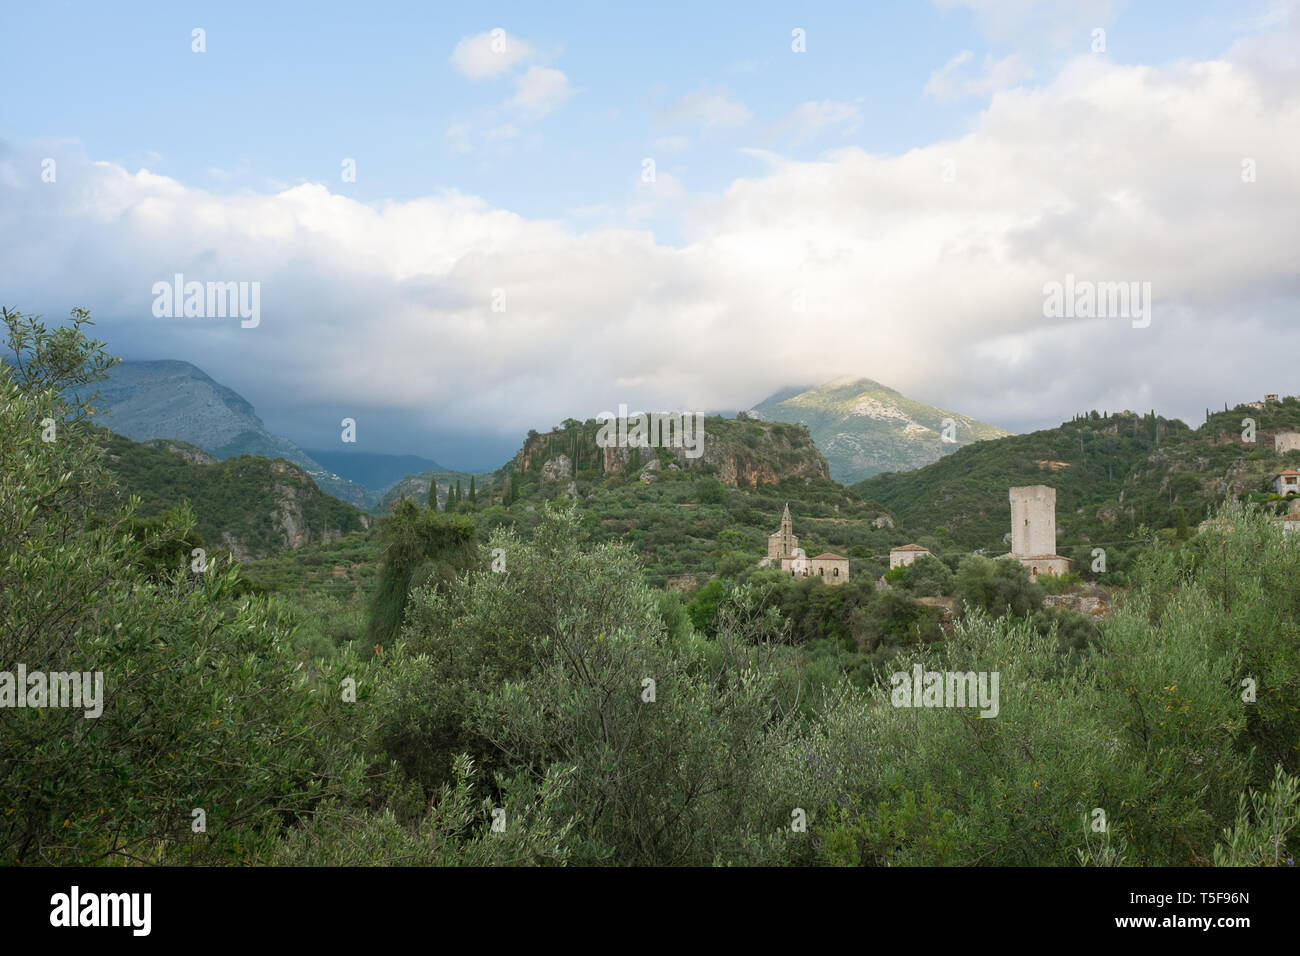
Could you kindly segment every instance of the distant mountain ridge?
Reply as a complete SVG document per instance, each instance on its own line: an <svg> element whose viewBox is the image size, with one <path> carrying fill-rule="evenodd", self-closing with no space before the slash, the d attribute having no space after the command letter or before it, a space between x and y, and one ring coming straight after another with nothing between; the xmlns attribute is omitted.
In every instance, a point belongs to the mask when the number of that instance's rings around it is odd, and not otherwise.
<svg viewBox="0 0 1300 956"><path fill-rule="evenodd" d="M136 442L168 438L194 445L219 460L246 455L286 459L304 470L324 492L356 506L368 508L377 503L379 495L364 486L336 475L291 441L269 432L248 401L231 389L219 383L191 363L177 360L125 361L114 367L96 387L106 411L96 422Z"/></svg>
<svg viewBox="0 0 1300 956"><path fill-rule="evenodd" d="M351 481L355 481L380 494L387 492L406 477L433 471L452 471L434 460L416 455L402 455L342 450L308 449L307 454L339 476Z"/></svg>
<svg viewBox="0 0 1300 956"><path fill-rule="evenodd" d="M833 479L846 485L887 471L907 471L928 465L972 442L1008 436L1012 433L961 414L921 403L871 379L843 377L812 388L792 387L781 389L754 407L749 413L763 419L807 425L817 447L827 459ZM944 439L944 427L950 419L952 442Z"/></svg>

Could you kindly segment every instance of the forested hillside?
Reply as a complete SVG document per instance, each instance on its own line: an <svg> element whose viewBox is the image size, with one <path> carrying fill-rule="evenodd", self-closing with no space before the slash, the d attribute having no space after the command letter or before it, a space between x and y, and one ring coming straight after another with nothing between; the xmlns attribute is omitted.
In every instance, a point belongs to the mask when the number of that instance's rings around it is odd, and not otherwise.
<svg viewBox="0 0 1300 956"><path fill-rule="evenodd" d="M513 460L492 476L488 494L480 493L476 519L484 533L502 525L528 531L539 522L542 505L562 495L574 500L594 541L626 543L640 558L652 583L693 589L714 573L733 574L766 556L766 537L778 528L782 507L789 501L810 554L835 549L879 573L884 566L878 560L898 537L872 524L881 510L829 479L826 461L802 426L743 418L707 417L701 456L692 459L680 448L600 448L595 441L601 423L570 420L546 434L531 433Z"/></svg>
<svg viewBox="0 0 1300 956"><path fill-rule="evenodd" d="M1043 483L1056 489L1058 552L1083 562L1094 545L1133 544L1142 525L1154 529L1195 525L1228 500L1270 501L1269 475L1300 462L1300 454L1276 455L1272 440L1277 431L1300 426L1300 401L1290 397L1280 403L1256 408L1245 405L1212 416L1198 429L1154 415L1090 413L1055 428L973 445L915 472L879 475L852 486L855 492L880 502L904 528L918 534L931 532L960 549L1003 553L1010 524L1009 487ZM1242 441L1243 420L1251 416L1256 422L1255 442Z"/></svg>
<svg viewBox="0 0 1300 956"><path fill-rule="evenodd" d="M369 526L371 518L352 506L321 491L303 469L287 461L245 455L218 461L192 445L163 440L139 443L101 429L98 440L106 455L108 468L120 480L119 500L131 494L140 496L139 516L154 517L188 502L194 511L197 531L206 548L228 550L241 560L263 557L309 544L327 543Z"/></svg>

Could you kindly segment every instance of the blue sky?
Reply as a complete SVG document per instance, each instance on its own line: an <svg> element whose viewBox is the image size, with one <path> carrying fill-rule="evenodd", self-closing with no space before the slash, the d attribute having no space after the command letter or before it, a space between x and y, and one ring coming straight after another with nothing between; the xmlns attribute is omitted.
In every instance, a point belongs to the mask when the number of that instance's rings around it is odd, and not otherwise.
<svg viewBox="0 0 1300 956"><path fill-rule="evenodd" d="M325 445L341 408L369 415L372 450L422 454L465 467L494 465L522 431L629 402L742 407L787 384L857 373L1014 430L1051 425L1085 407L1157 407L1177 415L1258 391L1244 369L1209 396L1160 370L1160 357L1189 335L1172 327L1233 313L1237 329L1260 335L1294 302L1295 272L1273 261L1295 234L1281 220L1294 186L1294 150L1261 132L1295 117L1294 3L1152 3L944 0L932 3L698 4L6 4L0 16L6 87L0 111L0 223L43 238L0 261L7 303L55 316L76 304L92 308L111 347L128 358L186 358L247 396L268 422L304 445ZM1033 289L1069 270L1125 279L1134 262L1171 294L1166 329L1106 346L1135 358L1117 373L1086 358L1064 381L1026 358L1046 349ZM271 315L260 330L160 327L148 314L150 278L206 270L263 283ZM1255 271L1226 265L1216 288L1178 288L1165 269L1208 250L1163 248L1169 235L1189 243L1172 188L1206 199L1206 226L1240 247L1235 217L1265 216ZM770 315L747 295L787 266L765 301L812 282L813 315ZM1238 157L1275 159L1246 213L1235 198ZM1258 106L1260 134L1243 128L1228 145L1182 139L1177 125L1227 128ZM959 189L909 194L907 183L954 156ZM987 252L996 289L973 290L964 269ZM493 288L511 290L512 310L500 320L481 309ZM912 310L904 305L951 280L966 288ZM39 162L58 159L59 185L39 190ZM835 347L791 342L806 322ZM409 352L428 354L427 377L404 362ZM1144 245L1123 251L1135 227L1149 227ZM504 29L504 56L486 46L494 28ZM1190 118L1178 103L1199 101L1208 115ZM1038 235L1061 210L1063 234ZM192 29L203 28L206 53L192 52ZM806 53L791 51L793 29L805 31ZM343 159L356 160L355 183L340 176ZM1091 50L1093 29L1105 30L1105 51ZM656 182L641 180L645 159L655 160ZM1077 117L1074 128L1047 129L1062 115ZM727 358L736 339L755 350Z"/></svg>
<svg viewBox="0 0 1300 956"><path fill-rule="evenodd" d="M811 158L829 146L854 144L871 152L898 153L962 132L981 98L939 102L923 93L928 77L957 53L969 49L977 59L1021 54L1038 75L1047 75L1089 42L1093 25L1108 29L1108 57L1117 63L1147 63L1220 54L1234 24L1245 23L1242 3L1061 4L1086 11L1062 21L1061 36L1037 32L1033 22L988 36L977 11L965 6L909 3L559 4L312 3L112 4L92 3L6 4L3 23L8 92L0 116L7 137L80 143L97 159L140 167L219 192L321 181L362 202L413 198L453 188L530 217L584 220L604 201L621 201L648 155L695 190L718 191L736 177L761 173L762 163L739 148L780 148L784 156ZM538 50L529 61L563 71L574 91L568 102L541 120L518 120L512 141L483 142L481 133L516 120L513 111L501 108L521 67L482 80L464 76L450 60L458 40L499 26ZM855 104L861 118L792 141L779 124L803 103L829 101ZM712 126L672 112L681 99L702 91L744 106L753 118ZM358 160L356 183L339 181L342 157ZM459 123L471 127L467 153L448 132ZM807 53L792 55L791 30L806 30ZM191 52L192 28L207 31L207 53ZM676 149L661 145L675 136L688 142Z"/></svg>

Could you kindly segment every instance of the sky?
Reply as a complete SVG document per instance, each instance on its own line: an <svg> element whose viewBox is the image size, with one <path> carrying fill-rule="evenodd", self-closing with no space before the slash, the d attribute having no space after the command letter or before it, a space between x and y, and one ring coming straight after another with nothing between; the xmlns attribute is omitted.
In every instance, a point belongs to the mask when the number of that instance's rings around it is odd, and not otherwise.
<svg viewBox="0 0 1300 956"><path fill-rule="evenodd" d="M1111 2L1107 0L942 0L890 3L251 4L0 4L0 51L7 73L0 109L0 303L54 320L84 306L112 353L127 359L186 359L249 399L269 428L311 449L339 444L343 417L355 419L358 451L418 454L467 470L499 466L528 431L627 407L705 411L750 407L781 387L868 376L917 399L1019 432L1056 425L1083 410L1154 410L1198 425L1207 407L1294 392L1300 330L1300 6L1295 2ZM256 282L259 320L158 314L156 282ZM1045 313L1050 283L1150 283L1147 319Z"/></svg>

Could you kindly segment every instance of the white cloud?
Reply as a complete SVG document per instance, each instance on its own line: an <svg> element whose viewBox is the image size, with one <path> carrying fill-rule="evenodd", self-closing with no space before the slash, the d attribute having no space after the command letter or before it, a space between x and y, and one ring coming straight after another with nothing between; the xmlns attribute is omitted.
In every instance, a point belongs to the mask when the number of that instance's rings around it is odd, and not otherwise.
<svg viewBox="0 0 1300 956"><path fill-rule="evenodd" d="M458 153L466 154L473 151L472 135L473 131L473 125L463 120L454 120L448 124L445 134L447 140Z"/></svg>
<svg viewBox="0 0 1300 956"><path fill-rule="evenodd" d="M708 129L721 126L739 126L752 119L752 113L743 103L729 98L724 90L704 88L686 95L661 112L667 121L689 123Z"/></svg>
<svg viewBox="0 0 1300 956"><path fill-rule="evenodd" d="M655 182L647 182L638 177L632 198L624 211L627 221L634 223L680 215L682 209L689 199L689 194L681 180L667 170L657 168Z"/></svg>
<svg viewBox="0 0 1300 956"><path fill-rule="evenodd" d="M292 405L300 416L329 416L339 407L366 409L371 422L400 421L413 430L439 420L514 433L617 406L739 408L782 384L868 374L920 398L1012 427L1058 421L1086 408L1153 408L1193 417L1205 406L1286 390L1300 338L1294 319L1299 293L1300 87L1272 82L1278 66L1256 47L1240 46L1231 58L1150 68L1079 56L1048 85L997 92L966 135L889 156L846 147L805 163L765 152L767 167L713 196L690 194L661 167L657 192L638 188L633 215L678 217L684 242L669 247L642 229L574 227L520 216L459 192L370 206L310 184L271 194L218 195L159 176L59 154L59 184L39 182L39 152L10 152L0 159L0 282L10 305L56 315L77 304L93 309L100 338L133 357L187 357L261 406ZM197 279L262 281L262 323L255 331L217 320L160 320L150 314L151 284L178 271ZM1069 274L1097 281L1150 281L1156 301L1151 327L1135 330L1128 321L1044 319L1042 287ZM1258 162L1258 182L1240 182L1241 159ZM507 311L490 311L496 288L505 290ZM803 290L807 313L791 311L793 290ZM955 182L939 176L951 159Z"/></svg>
<svg viewBox="0 0 1300 956"><path fill-rule="evenodd" d="M667 136L657 138L654 144L655 148L661 152L672 153L680 152L689 147L690 141L688 137L677 135Z"/></svg>
<svg viewBox="0 0 1300 956"><path fill-rule="evenodd" d="M814 138L829 129L840 127L843 134L855 132L860 122L860 108L856 102L842 102L829 100L809 101L802 104L781 120L776 127L779 135L798 143Z"/></svg>
<svg viewBox="0 0 1300 956"><path fill-rule="evenodd" d="M453 50L451 61L457 70L469 78L482 79L498 75L534 55L532 47L525 41L510 34L501 27L478 34L461 38Z"/></svg>
<svg viewBox="0 0 1300 956"><path fill-rule="evenodd" d="M485 131L484 136L485 141L490 142L496 142L516 139L519 135L519 130L514 124L506 123L489 129Z"/></svg>
<svg viewBox="0 0 1300 956"><path fill-rule="evenodd" d="M498 107L484 110L475 116L454 118L447 126L444 137L458 153L469 154L482 147L492 147L500 150L513 142L535 147L540 141L540 134L525 138L519 125L535 122L550 114L574 94L564 73L556 69L534 66L515 77L515 93Z"/></svg>
<svg viewBox="0 0 1300 956"><path fill-rule="evenodd" d="M998 60L986 54L978 71L974 73L967 69L974 61L974 54L967 49L955 55L940 69L932 73L924 89L925 93L940 101L950 101L975 96L984 96L1013 86L1032 75L1032 71L1019 55L1013 54Z"/></svg>
<svg viewBox="0 0 1300 956"><path fill-rule="evenodd" d="M233 167L226 169L219 167L208 167L207 174L214 180L225 182L248 176L252 169L250 161L246 158L241 158Z"/></svg>
<svg viewBox="0 0 1300 956"><path fill-rule="evenodd" d="M508 105L531 118L540 118L552 112L571 96L573 92L564 73L560 70L538 66L533 66L516 79L516 91Z"/></svg>
<svg viewBox="0 0 1300 956"><path fill-rule="evenodd" d="M1087 34L1092 28L1108 26L1121 0L934 0L936 6L943 10L964 7L972 10L981 29L991 39L1001 42L1024 40L1058 46L1077 44L1079 49L1085 49Z"/></svg>

